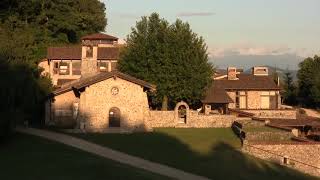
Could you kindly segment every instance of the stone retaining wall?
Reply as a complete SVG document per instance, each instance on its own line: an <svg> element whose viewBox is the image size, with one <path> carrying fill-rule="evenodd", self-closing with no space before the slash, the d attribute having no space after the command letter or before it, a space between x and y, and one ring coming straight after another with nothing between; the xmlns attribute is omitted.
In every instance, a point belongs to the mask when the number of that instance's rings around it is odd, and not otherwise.
<svg viewBox="0 0 320 180"><path fill-rule="evenodd" d="M281 144L263 143L259 144L249 143L245 140L242 151L252 155L259 158L283 164L284 157L287 157L288 161L287 166L297 169L306 173L317 176L320 176L320 144L302 143L292 143L288 144L285 143Z"/></svg>
<svg viewBox="0 0 320 180"><path fill-rule="evenodd" d="M192 128L207 128L216 127L214 128L223 127L231 127L232 123L236 120L236 117L232 115L206 115L200 114L196 111L189 111L187 114L187 118L184 124L181 120L180 122L178 117L177 119L176 111L150 111L150 116L151 118L145 123L150 127L171 127Z"/></svg>
<svg viewBox="0 0 320 180"><path fill-rule="evenodd" d="M291 132L288 132L285 131L281 132L246 132L246 140L250 142L255 141L290 141L291 137L293 136Z"/></svg>
<svg viewBox="0 0 320 180"><path fill-rule="evenodd" d="M254 117L264 118L268 118L285 119L295 119L297 118L297 114L296 110L292 109L294 110L242 110L245 112L252 113L256 116Z"/></svg>

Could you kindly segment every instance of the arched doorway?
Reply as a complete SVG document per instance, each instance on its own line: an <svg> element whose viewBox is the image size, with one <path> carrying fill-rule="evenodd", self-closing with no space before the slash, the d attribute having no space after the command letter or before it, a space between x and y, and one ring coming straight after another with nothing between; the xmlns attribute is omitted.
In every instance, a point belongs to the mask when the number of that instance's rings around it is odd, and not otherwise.
<svg viewBox="0 0 320 180"><path fill-rule="evenodd" d="M120 127L120 117L121 117L120 113L120 109L116 107L112 107L109 111L109 127Z"/></svg>
<svg viewBox="0 0 320 180"><path fill-rule="evenodd" d="M188 104L182 101L178 103L175 108L175 117L178 123L182 123L187 124L189 113L189 108Z"/></svg>
<svg viewBox="0 0 320 180"><path fill-rule="evenodd" d="M178 108L178 113L179 123L186 123L187 117L187 109L185 105L180 105Z"/></svg>

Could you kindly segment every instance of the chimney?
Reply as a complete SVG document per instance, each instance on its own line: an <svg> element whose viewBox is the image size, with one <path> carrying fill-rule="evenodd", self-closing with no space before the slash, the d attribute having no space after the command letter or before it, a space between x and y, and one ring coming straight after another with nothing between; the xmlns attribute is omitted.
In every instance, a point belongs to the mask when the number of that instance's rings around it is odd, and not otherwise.
<svg viewBox="0 0 320 180"><path fill-rule="evenodd" d="M237 70L236 67L228 67L227 70L228 80L237 80L238 79L236 75L237 74Z"/></svg>
<svg viewBox="0 0 320 180"><path fill-rule="evenodd" d="M91 43L93 44L87 43L83 43L82 47L82 51L81 68L81 76L84 77L92 75L97 73L98 72L97 63L97 51L98 47L97 44Z"/></svg>
<svg viewBox="0 0 320 180"><path fill-rule="evenodd" d="M267 67L259 66L255 66L257 67L253 67L252 70L252 74L256 76L268 76L269 74L268 69Z"/></svg>

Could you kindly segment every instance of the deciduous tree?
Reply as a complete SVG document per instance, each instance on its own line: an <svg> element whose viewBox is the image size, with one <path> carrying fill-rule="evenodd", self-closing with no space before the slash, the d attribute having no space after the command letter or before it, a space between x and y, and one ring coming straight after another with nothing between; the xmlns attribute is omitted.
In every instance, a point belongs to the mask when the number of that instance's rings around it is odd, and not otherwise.
<svg viewBox="0 0 320 180"><path fill-rule="evenodd" d="M211 81L211 77L213 72L213 66L208 61L207 47L203 38L192 31L188 23L185 23L179 20L170 25L165 19L161 19L158 14L154 13L147 17L143 17L136 25L136 27L132 28L132 32L127 36L127 46L122 53L119 65L120 70L127 73L157 85L157 92L152 96L153 104L159 107L161 103L164 110L168 105L172 108L178 101L184 100L194 107L198 105L203 95L205 89Z"/></svg>

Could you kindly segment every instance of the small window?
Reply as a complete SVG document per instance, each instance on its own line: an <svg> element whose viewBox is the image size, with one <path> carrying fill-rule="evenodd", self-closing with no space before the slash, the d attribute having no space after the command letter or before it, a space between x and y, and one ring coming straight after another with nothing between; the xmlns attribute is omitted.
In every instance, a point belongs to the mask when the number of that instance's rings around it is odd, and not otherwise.
<svg viewBox="0 0 320 180"><path fill-rule="evenodd" d="M87 46L86 49L86 57L88 58L92 58L93 56L93 47L91 46Z"/></svg>
<svg viewBox="0 0 320 180"><path fill-rule="evenodd" d="M70 62L60 62L59 65L59 75L69 75L70 74L69 63Z"/></svg>
<svg viewBox="0 0 320 180"><path fill-rule="evenodd" d="M105 62L102 61L98 62L98 67L101 72L105 72L108 71L108 62Z"/></svg>

